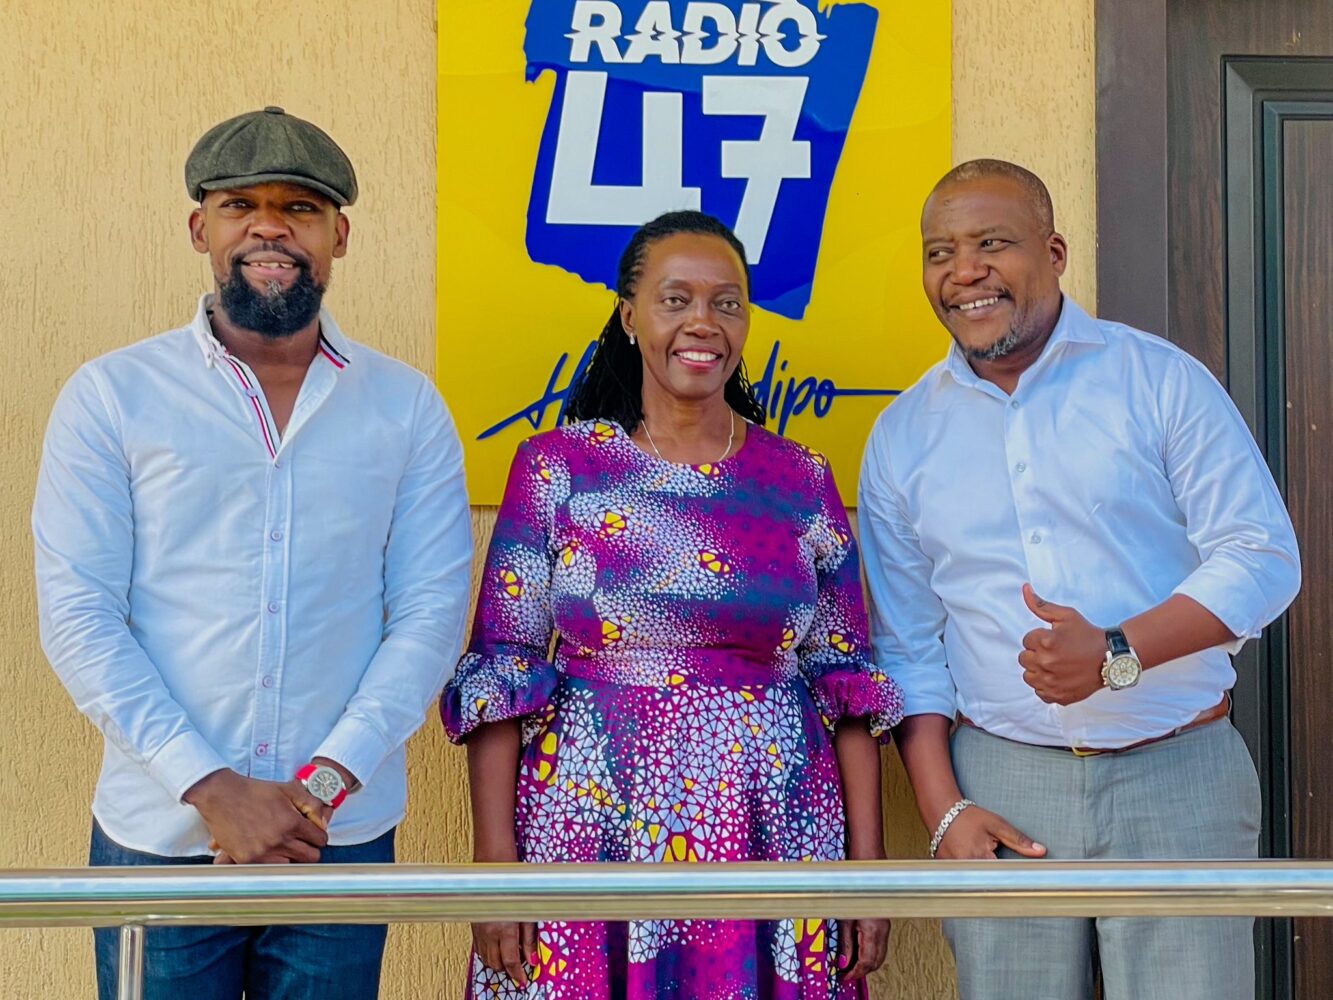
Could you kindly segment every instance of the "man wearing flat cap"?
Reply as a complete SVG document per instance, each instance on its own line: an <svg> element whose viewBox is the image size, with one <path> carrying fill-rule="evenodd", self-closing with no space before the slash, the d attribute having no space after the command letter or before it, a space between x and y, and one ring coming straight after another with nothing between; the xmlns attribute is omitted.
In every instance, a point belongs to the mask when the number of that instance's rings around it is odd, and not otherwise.
<svg viewBox="0 0 1333 1000"><path fill-rule="evenodd" d="M275 106L224 121L200 138L186 164L192 246L210 260L215 283L189 324L88 362L64 386L49 423L33 516L41 634L45 652L76 704L106 737L103 765L94 800L90 865L392 861L394 830L406 811L405 742L423 720L458 655L469 588L471 540L460 440L438 392L422 374L346 337L321 304L334 259L345 256L357 184L352 165L328 134ZM377 995L385 927L330 926L149 929L144 973L148 1000L359 1000ZM103 1000L116 996L117 935L96 931L97 983Z"/></svg>

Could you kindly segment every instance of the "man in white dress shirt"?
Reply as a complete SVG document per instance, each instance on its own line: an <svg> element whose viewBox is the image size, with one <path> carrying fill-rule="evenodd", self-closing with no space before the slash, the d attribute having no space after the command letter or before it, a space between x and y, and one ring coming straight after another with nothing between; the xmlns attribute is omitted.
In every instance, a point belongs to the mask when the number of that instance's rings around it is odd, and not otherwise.
<svg viewBox="0 0 1333 1000"><path fill-rule="evenodd" d="M943 178L927 200L922 218L924 291L954 342L949 354L881 415L868 443L860 484L860 525L871 591L878 662L903 687L908 715L896 735L936 857L958 859L1009 857L1116 859L1254 857L1261 823L1256 769L1227 715L1235 675L1229 656L1282 612L1299 590L1299 558L1290 520L1263 458L1226 393L1200 363L1158 337L1091 317L1060 292L1068 245L1055 228L1049 193L1035 174L1001 160L963 163ZM1253 997L1252 921L1243 919L1120 919L946 920L964 1000L1091 1000L1097 965L1107 1000Z"/></svg>
<svg viewBox="0 0 1333 1000"><path fill-rule="evenodd" d="M103 765L93 804L91 864L388 862L406 801L404 742L420 725L458 657L469 590L471 536L459 438L441 398L424 375L346 337L320 303L335 259L345 255L357 179L344 152L316 126L271 107L223 122L200 139L186 165L192 245L209 258L216 284L189 324L88 362L69 379L55 406L48 429L33 516L43 649L75 702L106 737ZM385 927L150 928L144 972L149 1000L287 1000L374 997L378 986ZM116 932L96 931L97 979L102 1000L116 995Z"/></svg>

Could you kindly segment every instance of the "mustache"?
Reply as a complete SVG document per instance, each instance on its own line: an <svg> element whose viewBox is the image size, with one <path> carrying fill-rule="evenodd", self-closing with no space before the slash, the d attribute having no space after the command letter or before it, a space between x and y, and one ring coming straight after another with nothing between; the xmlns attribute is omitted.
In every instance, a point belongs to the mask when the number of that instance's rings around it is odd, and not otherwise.
<svg viewBox="0 0 1333 1000"><path fill-rule="evenodd" d="M233 272L242 267L246 257L260 253L279 255L286 258L303 270L310 271L312 263L309 257L289 246L275 242L263 242L237 253L232 262Z"/></svg>

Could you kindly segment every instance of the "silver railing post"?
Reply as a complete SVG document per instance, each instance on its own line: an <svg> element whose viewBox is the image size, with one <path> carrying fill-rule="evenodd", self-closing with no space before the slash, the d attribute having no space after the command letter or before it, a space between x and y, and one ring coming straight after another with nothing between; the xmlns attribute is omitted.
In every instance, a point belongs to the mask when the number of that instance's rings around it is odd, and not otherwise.
<svg viewBox="0 0 1333 1000"><path fill-rule="evenodd" d="M120 935L117 1000L143 1000L144 990L143 972L144 962L145 927L137 924L129 924L121 927Z"/></svg>

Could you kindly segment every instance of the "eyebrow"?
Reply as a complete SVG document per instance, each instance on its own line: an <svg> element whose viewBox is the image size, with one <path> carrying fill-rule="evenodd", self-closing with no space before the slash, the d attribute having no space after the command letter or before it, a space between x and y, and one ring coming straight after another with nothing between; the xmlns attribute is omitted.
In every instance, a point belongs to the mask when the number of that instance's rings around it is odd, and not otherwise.
<svg viewBox="0 0 1333 1000"><path fill-rule="evenodd" d="M1007 237L1019 237L1017 231L1010 227L1002 225L995 225L976 230L970 231L962 234L961 238L982 238L993 235L1003 235ZM923 235L922 240L924 244L950 242L959 237L937 235Z"/></svg>
<svg viewBox="0 0 1333 1000"><path fill-rule="evenodd" d="M292 194L281 196L276 200L287 203L302 201L317 205L321 204L327 200L317 193L309 191L296 187ZM249 193L249 188L239 188L235 189L215 189L213 193L217 193L226 199L235 198L241 198L251 201L256 201L255 196Z"/></svg>
<svg viewBox="0 0 1333 1000"><path fill-rule="evenodd" d="M676 277L668 277L659 282L658 288L663 288L679 286L689 286L695 283L689 279ZM740 291L742 286L736 282L725 282L713 287L719 290L729 290Z"/></svg>

